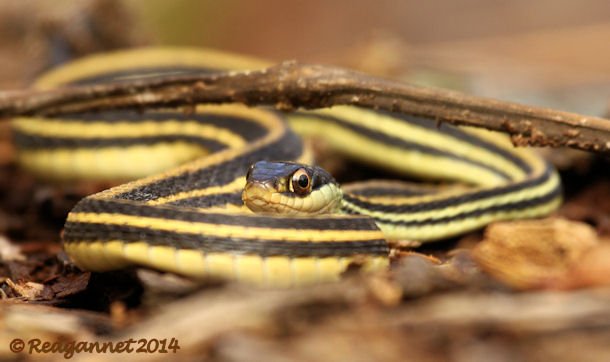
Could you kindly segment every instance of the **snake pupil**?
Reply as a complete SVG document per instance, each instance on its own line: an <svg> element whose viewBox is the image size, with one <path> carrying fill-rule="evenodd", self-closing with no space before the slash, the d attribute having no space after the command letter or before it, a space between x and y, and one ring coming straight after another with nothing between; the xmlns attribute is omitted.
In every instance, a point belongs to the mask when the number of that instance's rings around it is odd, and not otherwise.
<svg viewBox="0 0 610 362"><path fill-rule="evenodd" d="M292 178L292 188L294 192L301 196L305 195L309 192L310 180L310 176L305 169L302 168L293 173Z"/></svg>
<svg viewBox="0 0 610 362"><path fill-rule="evenodd" d="M309 183L309 179L306 174L305 176L304 174L299 177L298 182L299 186L303 188L307 188L307 187Z"/></svg>

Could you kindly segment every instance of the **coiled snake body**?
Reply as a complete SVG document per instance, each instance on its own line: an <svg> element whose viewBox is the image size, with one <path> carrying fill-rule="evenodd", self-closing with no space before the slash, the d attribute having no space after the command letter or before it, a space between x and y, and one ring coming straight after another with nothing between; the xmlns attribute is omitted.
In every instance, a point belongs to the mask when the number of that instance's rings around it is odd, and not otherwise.
<svg viewBox="0 0 610 362"><path fill-rule="evenodd" d="M24 167L46 178L133 180L81 200L68 216L63 237L65 250L79 267L95 271L104 271L136 264L197 278L211 277L228 278L265 286L289 286L336 280L351 262L359 262L365 270L383 269L388 265L387 239L409 239L423 242L450 237L499 220L542 216L552 211L560 204L560 180L554 168L530 150L514 148L504 136L482 130L443 125L439 129L433 121L389 113L342 106L318 111L284 115L277 112L238 105L212 106L200 105L192 112L165 110L143 112L117 111L66 116L58 118L21 118L13 121L19 160ZM67 84L87 84L140 77L265 67L261 61L211 51L176 48L145 48L94 56L58 68L41 77L36 87L47 88ZM367 163L419 178L460 181L467 187L417 187L397 181L369 181L339 188L333 178L321 169L300 164L312 163L311 153L294 131L303 135L323 137L336 150ZM242 198L250 209L265 213L251 213L243 204Z"/></svg>

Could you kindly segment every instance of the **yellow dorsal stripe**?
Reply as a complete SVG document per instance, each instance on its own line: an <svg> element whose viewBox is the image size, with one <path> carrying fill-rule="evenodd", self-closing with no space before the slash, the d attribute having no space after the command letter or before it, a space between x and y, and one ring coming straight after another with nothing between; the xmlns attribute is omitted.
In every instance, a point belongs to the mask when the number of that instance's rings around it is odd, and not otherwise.
<svg viewBox="0 0 610 362"><path fill-rule="evenodd" d="M473 159L486 165L498 168L505 171L512 176L518 179L526 176L523 171L505 158L493 152L473 145L469 143L444 134L440 132L432 132L416 125L409 124L386 115L369 110L346 106L337 106L330 109L316 111L322 114L337 117L346 122L365 127L378 132L407 141L428 146L434 148L456 154L467 159Z"/></svg>
<svg viewBox="0 0 610 362"><path fill-rule="evenodd" d="M199 48L177 47L143 47L143 48L109 52L92 57L88 57L71 62L68 66L59 67L37 79L35 86L40 89L50 88L76 80L109 73L136 68L157 67L193 67L215 69L238 70L255 69L264 68L270 64L266 61L251 57L237 55L209 49L203 52Z"/></svg>
<svg viewBox="0 0 610 362"><path fill-rule="evenodd" d="M249 227L236 225L216 224L149 217L110 213L83 213L77 212L68 214L67 222L94 223L127 226L180 233L205 235L212 237L224 238L237 237L241 239L252 239L286 241L331 242L345 242L356 241L379 240L384 238L382 232L377 230L328 230L306 229L292 229ZM254 217L251 213L248 217Z"/></svg>
<svg viewBox="0 0 610 362"><path fill-rule="evenodd" d="M207 187L209 188L191 190L178 193L165 197L158 198L147 202L148 205L160 205L169 203L185 199L198 197L202 197L211 195L218 194L241 191L245 184L245 177L238 177L233 181L227 184L219 186Z"/></svg>
<svg viewBox="0 0 610 362"><path fill-rule="evenodd" d="M548 181L535 187L527 188L513 192L501 194L491 197L461 203L437 209L406 213L392 213L385 211L368 211L346 201L343 202L348 208L359 213L368 215L393 222L407 222L438 219L443 218L449 218L460 214L469 212L480 209L485 209L496 205L500 205L512 202L534 199L548 194L558 187L560 182L558 174L554 173Z"/></svg>
<svg viewBox="0 0 610 362"><path fill-rule="evenodd" d="M180 120L146 121L135 123L127 121L123 122L111 123L100 121L91 122L43 119L37 118L22 118L14 122L15 129L33 136L87 139L104 139L173 136L187 136L213 140L221 143L229 147L243 147L247 142L240 136L227 129L192 121Z"/></svg>

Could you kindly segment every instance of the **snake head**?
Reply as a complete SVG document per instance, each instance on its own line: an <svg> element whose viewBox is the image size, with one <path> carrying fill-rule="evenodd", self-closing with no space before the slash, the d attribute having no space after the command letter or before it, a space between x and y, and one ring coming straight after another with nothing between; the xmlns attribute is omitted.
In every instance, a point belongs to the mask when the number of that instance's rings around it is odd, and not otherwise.
<svg viewBox="0 0 610 362"><path fill-rule="evenodd" d="M294 215L306 215L330 213L336 212L340 206L342 198L342 193L338 184L330 174L320 167L291 162L276 162L260 161L251 166L246 176L246 185L242 194L242 199L247 207L254 212Z"/></svg>

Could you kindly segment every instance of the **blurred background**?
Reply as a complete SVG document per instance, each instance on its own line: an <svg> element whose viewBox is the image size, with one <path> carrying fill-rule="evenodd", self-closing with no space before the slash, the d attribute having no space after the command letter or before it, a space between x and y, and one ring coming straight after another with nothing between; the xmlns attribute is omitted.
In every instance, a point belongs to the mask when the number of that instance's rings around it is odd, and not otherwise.
<svg viewBox="0 0 610 362"><path fill-rule="evenodd" d="M0 84L1 88L20 87L29 82L41 71L53 65L88 53L146 44L205 46L278 60L293 59L310 62L332 63L422 84L431 84L463 90L471 93L597 115L606 113L610 90L610 2L603 0L541 0L537 1L459 0L418 1L414 0L338 0L334 1L232 0L88 0L70 1L21 0L0 2Z"/></svg>

